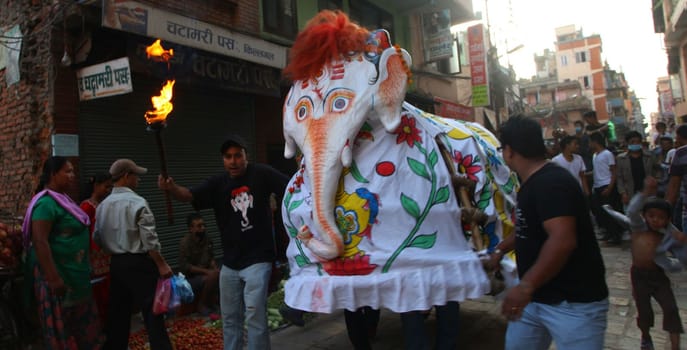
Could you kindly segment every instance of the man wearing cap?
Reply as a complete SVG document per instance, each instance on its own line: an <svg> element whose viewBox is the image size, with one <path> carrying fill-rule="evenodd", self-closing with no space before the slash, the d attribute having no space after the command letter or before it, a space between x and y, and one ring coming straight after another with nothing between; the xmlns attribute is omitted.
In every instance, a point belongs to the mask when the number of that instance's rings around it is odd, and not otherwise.
<svg viewBox="0 0 687 350"><path fill-rule="evenodd" d="M248 331L248 350L270 350L270 344L266 305L269 280L276 252L270 203L270 194L275 194L280 201L289 180L286 176L273 168L262 164L249 164L247 160L246 143L238 136L233 135L227 138L220 147L225 171L210 177L196 187L188 188L175 184L172 178L164 179L159 175L158 185L178 200L192 203L196 210L212 208L220 231L223 254L222 266L220 272L220 302L225 350L243 350L243 335L244 321ZM280 222L280 215L275 215L274 220Z"/></svg>
<svg viewBox="0 0 687 350"><path fill-rule="evenodd" d="M113 163L110 169L114 186L111 193L97 208L94 241L108 253L112 254L110 270L111 277L109 309L107 313L106 328L107 340L104 349L127 349L128 344L132 306L138 306L141 310L152 350L167 350L172 348L164 323L164 315L153 315L152 308L158 277L171 277L172 271L160 253L161 247L157 235L154 217L146 200L134 192L139 182L139 176L147 173L147 169L139 166L130 159L119 159Z"/></svg>

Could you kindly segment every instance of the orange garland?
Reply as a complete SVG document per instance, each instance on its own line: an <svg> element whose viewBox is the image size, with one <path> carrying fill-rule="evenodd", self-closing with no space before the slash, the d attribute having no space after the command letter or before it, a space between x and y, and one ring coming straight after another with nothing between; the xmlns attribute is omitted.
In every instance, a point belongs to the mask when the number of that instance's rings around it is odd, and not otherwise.
<svg viewBox="0 0 687 350"><path fill-rule="evenodd" d="M393 46L395 49L397 53L401 58L403 68L407 75L407 81L408 85L412 85L412 74L411 70L408 66L407 62L405 60L401 51L401 47L399 45L395 44Z"/></svg>

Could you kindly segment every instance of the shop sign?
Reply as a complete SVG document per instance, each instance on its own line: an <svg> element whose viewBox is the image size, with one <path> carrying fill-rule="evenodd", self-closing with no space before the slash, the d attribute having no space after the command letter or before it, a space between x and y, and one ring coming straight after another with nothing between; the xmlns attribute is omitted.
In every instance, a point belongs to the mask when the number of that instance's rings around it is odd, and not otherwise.
<svg viewBox="0 0 687 350"><path fill-rule="evenodd" d="M466 121L474 122L475 120L472 108L464 105L446 100L438 97L434 97L434 101L439 105L435 110L436 114L442 117Z"/></svg>
<svg viewBox="0 0 687 350"><path fill-rule="evenodd" d="M133 91L128 57L124 57L118 59L83 68L76 72L79 95L81 101L123 94L128 93Z"/></svg>
<svg viewBox="0 0 687 350"><path fill-rule="evenodd" d="M482 23L468 27L468 49L470 60L472 91L472 107L483 106L488 106L490 102L489 90L488 71L486 56L486 44L484 38L484 31Z"/></svg>
<svg viewBox="0 0 687 350"><path fill-rule="evenodd" d="M166 79L173 75L178 83L190 84L269 96L280 97L280 73L278 69L208 52L198 50L181 45L166 43L163 46L174 51L174 55L168 63L157 63L147 59L145 49L147 44L142 40L131 37L128 41L127 55L131 58L132 71L139 72L145 72L161 79Z"/></svg>
<svg viewBox="0 0 687 350"><path fill-rule="evenodd" d="M125 1L103 0L102 26L160 39L191 47L221 54L264 65L281 69L286 65L287 48L259 39L233 32L227 29L190 18L178 15L133 1Z"/></svg>
<svg viewBox="0 0 687 350"><path fill-rule="evenodd" d="M423 13L422 17L423 29L424 49L427 62L430 62L452 57L453 51L453 36L450 30L451 18L449 9L443 9L441 10Z"/></svg>

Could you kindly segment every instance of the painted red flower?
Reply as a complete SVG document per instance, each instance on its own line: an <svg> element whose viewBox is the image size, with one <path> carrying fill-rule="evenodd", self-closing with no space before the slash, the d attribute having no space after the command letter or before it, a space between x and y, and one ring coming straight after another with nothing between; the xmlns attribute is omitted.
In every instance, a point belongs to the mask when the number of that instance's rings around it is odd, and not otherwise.
<svg viewBox="0 0 687 350"><path fill-rule="evenodd" d="M324 270L329 274L335 276L369 275L378 266L375 264L370 264L370 256L362 252L350 257L343 257L328 261L322 263Z"/></svg>
<svg viewBox="0 0 687 350"><path fill-rule="evenodd" d="M478 181L478 179L476 176L482 169L481 165L476 164L478 160L476 156L473 159L473 155L468 155L464 156L460 151L454 151L454 160L458 165L458 172L462 174L466 174L469 180Z"/></svg>
<svg viewBox="0 0 687 350"><path fill-rule="evenodd" d="M401 123L395 133L398 134L396 142L399 144L406 142L412 148L415 142L421 143L422 140L419 134L420 130L416 126L416 120L413 118L403 114L401 121Z"/></svg>

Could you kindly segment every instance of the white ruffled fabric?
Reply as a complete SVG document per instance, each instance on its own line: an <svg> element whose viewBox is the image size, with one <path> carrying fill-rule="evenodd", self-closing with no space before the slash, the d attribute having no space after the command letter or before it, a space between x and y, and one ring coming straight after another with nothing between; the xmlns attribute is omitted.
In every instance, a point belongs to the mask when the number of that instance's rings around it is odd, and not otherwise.
<svg viewBox="0 0 687 350"><path fill-rule="evenodd" d="M285 284L285 301L290 307L311 312L330 313L338 309L347 309L352 311L363 306L370 306L376 309L385 308L398 313L416 310L428 310L435 305L443 305L450 301L459 301L481 297L489 291L489 284L480 262L473 254L459 253L450 261L421 261L421 268L410 268L388 273L377 273L361 276L320 276L309 274L299 274L290 278Z"/></svg>
<svg viewBox="0 0 687 350"><path fill-rule="evenodd" d="M439 119L433 119L410 106L406 106L404 120L417 138L415 143L400 139L398 134L388 133L378 123L370 122L370 129L358 135L353 148L353 157L357 171L344 172L337 217L337 221L345 223L350 231L343 234L349 259L338 258L338 268L319 260L295 236L302 224L312 228L312 197L306 172L301 171L294 176L289 184L282 207L284 222L292 238L287 250L290 264L290 277L285 286L285 302L291 307L305 311L329 313L338 309L354 310L360 307L386 308L396 312L427 310L434 305L443 305L450 301L461 301L485 295L491 287L477 255L463 233L458 202L451 184L449 172L444 163L434 137L440 133L453 155L460 151L458 170L478 180L475 201L482 201L493 231L487 239L488 246L493 247L500 241L502 226L499 217L505 209L497 210L490 195L496 188L509 188L508 196L512 196L514 187L510 173L497 155L495 141L474 137L481 127L448 124ZM421 215L411 215L408 210L407 197L416 203ZM448 198L443 198L439 193L442 188L448 188ZM426 176L418 175L418 163L426 170ZM446 134L460 126L460 131ZM512 197L502 202L512 203ZM312 231L316 240L319 232Z"/></svg>

